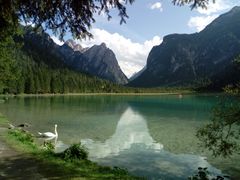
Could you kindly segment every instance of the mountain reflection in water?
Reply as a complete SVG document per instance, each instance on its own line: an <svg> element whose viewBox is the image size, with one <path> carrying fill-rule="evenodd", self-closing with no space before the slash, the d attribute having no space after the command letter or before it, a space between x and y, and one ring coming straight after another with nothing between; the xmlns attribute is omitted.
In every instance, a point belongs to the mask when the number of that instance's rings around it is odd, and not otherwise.
<svg viewBox="0 0 240 180"><path fill-rule="evenodd" d="M145 145L146 148L151 149L155 151L159 151L163 149L163 145L159 143L155 143L153 139L150 135L148 129L147 124L144 118L140 115L136 113L129 107L123 114L118 122L116 130L114 134L108 139L104 142L92 141L94 140L89 139L85 139L80 142L87 147L89 151L91 157L99 158L103 158L109 156L114 156L119 155L120 152L124 150L130 149L133 144L141 144Z"/></svg>
<svg viewBox="0 0 240 180"><path fill-rule="evenodd" d="M172 179L176 178L181 179L186 179L189 175L193 175L199 167L207 167L210 172L214 174L221 174L221 171L212 166L208 163L204 157L199 156L191 154L175 154L167 151L162 148L165 146L160 143L154 141L149 132L148 128L147 123L143 116L134 110L129 106L122 115L118 123L114 134L108 139L105 142L95 141L91 139L84 139L80 142L86 146L89 151L90 158L102 164L106 165L110 165L114 164L114 166L124 167L135 174L143 176L150 177L154 179L157 178Z"/></svg>

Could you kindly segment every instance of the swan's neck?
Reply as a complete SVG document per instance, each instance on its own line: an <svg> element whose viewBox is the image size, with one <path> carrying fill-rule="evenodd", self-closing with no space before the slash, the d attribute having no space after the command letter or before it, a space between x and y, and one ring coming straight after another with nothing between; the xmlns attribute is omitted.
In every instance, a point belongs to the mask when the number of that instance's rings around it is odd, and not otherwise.
<svg viewBox="0 0 240 180"><path fill-rule="evenodd" d="M55 128L55 135L58 136L57 129L56 125Z"/></svg>

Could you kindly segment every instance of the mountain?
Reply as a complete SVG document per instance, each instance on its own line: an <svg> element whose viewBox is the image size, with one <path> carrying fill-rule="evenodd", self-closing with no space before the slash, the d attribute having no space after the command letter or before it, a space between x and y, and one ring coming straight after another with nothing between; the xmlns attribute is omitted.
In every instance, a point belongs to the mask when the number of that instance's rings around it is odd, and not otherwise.
<svg viewBox="0 0 240 180"><path fill-rule="evenodd" d="M70 39L68 40L64 43L73 49L73 51L78 51L82 53L83 53L89 48L84 48L79 44L77 44L74 40Z"/></svg>
<svg viewBox="0 0 240 180"><path fill-rule="evenodd" d="M198 33L190 34L172 34L164 37L163 42L158 46L153 47L148 56L146 68L139 76L129 83L130 86L150 87L159 86L179 86L190 85L194 82L204 80L214 81L223 77L226 73L230 72L229 68L232 66L232 62L235 57L240 54L240 7L235 7L227 13L220 16L207 26L205 29Z"/></svg>
<svg viewBox="0 0 240 180"><path fill-rule="evenodd" d="M60 47L60 52L61 54L64 58L64 62L69 65L69 66L75 70L93 75L119 84L125 84L129 81L125 75L120 68L115 55L113 51L110 49L106 47L105 42L100 45L94 45L93 47L86 49L82 48L79 44L78 46L71 41L71 44L68 40L64 45Z"/></svg>
<svg viewBox="0 0 240 180"><path fill-rule="evenodd" d="M129 81L120 68L118 62L114 53L111 49L107 48L103 42L101 45L95 45L90 48L84 48L80 46L82 45L77 44L72 40L67 40L61 47L53 42L49 35L43 32L35 32L28 30L24 35L25 44L27 44L26 47L30 49L33 47L44 50L44 52L49 52L50 54L55 56L69 68L73 70L78 72L85 73L119 84L125 84Z"/></svg>
<svg viewBox="0 0 240 180"><path fill-rule="evenodd" d="M129 79L129 81L132 81L138 77L142 74L142 71L143 73L146 68L146 66L144 66L141 70L133 74Z"/></svg>
<svg viewBox="0 0 240 180"><path fill-rule="evenodd" d="M13 94L26 93L36 94L49 93L90 93L125 92L131 89L110 82L81 72L75 71L64 62L64 57L59 53L60 47L54 43L50 37L46 34L43 34L41 31L35 32L28 28L20 27L18 32L23 31L24 33L20 35L9 36L7 41L0 41L0 64L1 68L0 85L0 93L9 93ZM73 50L70 51L74 54Z"/></svg>

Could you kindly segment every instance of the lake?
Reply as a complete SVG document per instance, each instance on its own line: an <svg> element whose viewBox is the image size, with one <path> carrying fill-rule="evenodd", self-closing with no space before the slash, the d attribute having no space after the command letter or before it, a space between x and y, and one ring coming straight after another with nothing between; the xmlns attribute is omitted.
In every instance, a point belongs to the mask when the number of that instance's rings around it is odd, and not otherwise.
<svg viewBox="0 0 240 180"><path fill-rule="evenodd" d="M59 151L67 147L71 144L80 142L86 146L89 152L90 159L103 165L116 166L128 169L133 174L146 177L149 179L184 179L196 173L198 167L207 167L212 174L229 174L236 177L240 177L240 159L239 155L234 155L231 159L215 158L211 157L211 152L205 151L198 146L199 142L195 135L198 128L209 122L211 114L211 110L220 100L222 96L216 95L185 95L181 98L177 95L161 95L121 96L101 95L89 96L59 96L17 97L9 98L7 101L0 103L0 112L10 119L13 124L19 124L25 122L31 124L30 131L37 135L37 132L54 131L54 124L58 124L58 132L59 136L56 142L57 147Z"/></svg>

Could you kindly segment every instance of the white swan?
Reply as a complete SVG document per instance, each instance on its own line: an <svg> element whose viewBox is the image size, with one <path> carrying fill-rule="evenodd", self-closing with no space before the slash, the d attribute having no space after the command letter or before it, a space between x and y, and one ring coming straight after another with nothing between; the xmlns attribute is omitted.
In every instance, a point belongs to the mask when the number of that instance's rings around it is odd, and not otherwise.
<svg viewBox="0 0 240 180"><path fill-rule="evenodd" d="M49 132L43 132L45 133L38 132L38 133L41 137L45 137L50 138L58 137L57 128L57 124L55 124L55 133Z"/></svg>

